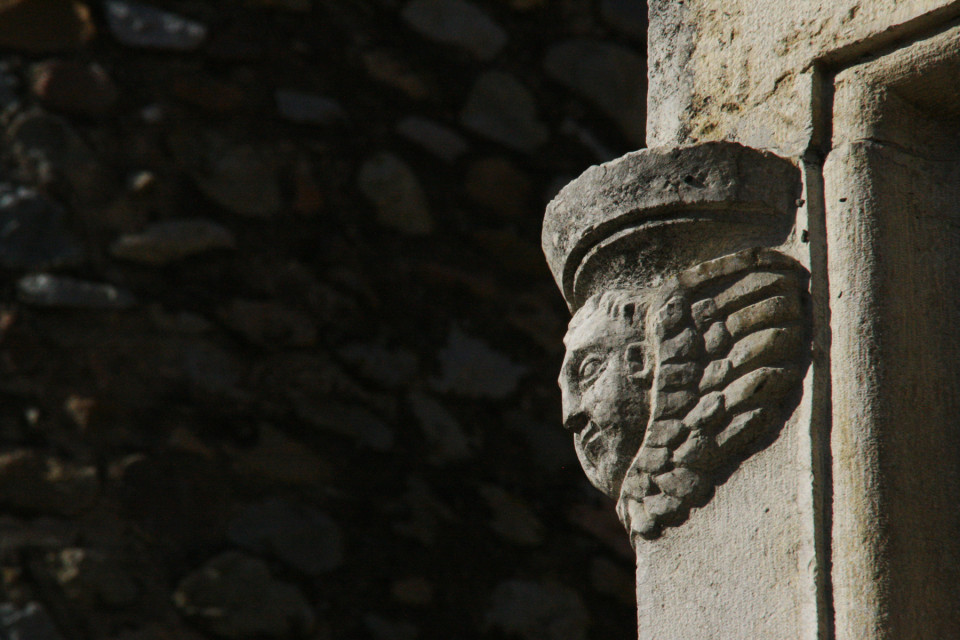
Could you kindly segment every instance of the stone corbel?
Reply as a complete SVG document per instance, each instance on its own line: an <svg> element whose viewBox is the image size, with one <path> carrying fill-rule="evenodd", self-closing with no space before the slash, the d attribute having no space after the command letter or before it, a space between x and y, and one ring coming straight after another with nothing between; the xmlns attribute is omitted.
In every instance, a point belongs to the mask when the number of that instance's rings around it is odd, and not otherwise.
<svg viewBox="0 0 960 640"><path fill-rule="evenodd" d="M781 249L793 233L800 186L799 170L785 159L736 144L719 142L672 149L645 149L592 168L565 187L546 209L542 240L548 263L573 315L565 341L567 351L561 374L564 427L572 432L578 456L592 484L616 500L618 513L633 540L657 538L665 527L684 523L692 508L702 507L748 456L772 442L798 400L809 351L808 272Z"/></svg>

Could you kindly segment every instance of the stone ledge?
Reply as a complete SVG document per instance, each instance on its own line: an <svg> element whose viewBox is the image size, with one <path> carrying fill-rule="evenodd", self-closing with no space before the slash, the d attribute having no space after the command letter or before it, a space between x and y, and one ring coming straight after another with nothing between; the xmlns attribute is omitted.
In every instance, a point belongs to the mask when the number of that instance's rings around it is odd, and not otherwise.
<svg viewBox="0 0 960 640"><path fill-rule="evenodd" d="M775 155L728 142L712 142L687 147L643 149L601 165L591 167L564 188L547 207L542 234L543 249L552 272L570 308L575 311L595 290L621 281L643 286L704 260L752 246L774 246L783 242L794 225L797 198L800 194L800 172L792 163Z"/></svg>

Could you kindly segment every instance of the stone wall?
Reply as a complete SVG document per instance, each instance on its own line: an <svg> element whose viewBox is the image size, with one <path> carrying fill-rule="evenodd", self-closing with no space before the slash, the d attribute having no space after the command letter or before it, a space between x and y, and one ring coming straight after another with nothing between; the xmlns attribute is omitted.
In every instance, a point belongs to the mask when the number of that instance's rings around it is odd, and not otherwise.
<svg viewBox="0 0 960 640"><path fill-rule="evenodd" d="M814 96L814 67L874 52L912 31L938 25L956 12L950 0L907 0L887 1L846 0L835 2L808 0L775 5L744 0L706 0L684 3L652 0L648 146L727 139L760 148L776 150L786 157L801 155L807 148L820 113L819 96Z"/></svg>
<svg viewBox="0 0 960 640"><path fill-rule="evenodd" d="M645 15L635 2L554 0L335 0L163 1L149 7L120 0L83 4L60 0L19 0L0 7L0 230L0 265L5 275L0 302L0 564L0 637L39 640L147 640L221 638L612 638L634 634L633 553L610 505L585 484L560 423L556 381L567 314L540 255L538 240L542 206L560 186L588 166L638 147L644 139Z"/></svg>
<svg viewBox="0 0 960 640"><path fill-rule="evenodd" d="M875 640L956 637L960 632L955 575L958 525L955 507L960 490L957 474L955 362L960 352L955 329L958 235L958 117L960 102L955 80L960 63L960 2L944 0L807 1L786 4L704 0L680 3L651 1L649 40L648 144L652 147L723 141L774 152L796 164L804 175L792 250L809 267L813 324L812 373L804 399L811 409L798 439L800 456L780 454L777 468L787 470L800 459L805 467L793 475L806 495L795 510L807 519L807 546L796 574L809 576L814 598L808 598L803 619L761 636ZM771 619L752 610L754 600L737 596L726 610L727 622ZM699 632L681 633L655 623L676 618L659 609L648 614L647 625L667 637L703 637ZM700 601L700 584L688 579L686 594L668 600L686 617L685 603ZM710 548L684 545L684 563L715 562ZM741 500L737 508L747 512L756 501ZM759 543L756 553L769 554L770 547Z"/></svg>

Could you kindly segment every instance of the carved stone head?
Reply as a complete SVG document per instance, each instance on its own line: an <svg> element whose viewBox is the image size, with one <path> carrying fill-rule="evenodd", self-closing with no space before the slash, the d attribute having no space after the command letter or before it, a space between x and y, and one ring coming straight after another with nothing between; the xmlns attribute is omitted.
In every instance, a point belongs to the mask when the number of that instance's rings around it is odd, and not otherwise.
<svg viewBox="0 0 960 640"><path fill-rule="evenodd" d="M564 428L572 433L577 454L590 481L599 489L612 498L617 498L630 461L639 449L649 418L652 372L645 346L645 324L646 306L637 291L614 290L599 294L589 299L573 317L564 341L567 349L559 380L562 394Z"/></svg>
<svg viewBox="0 0 960 640"><path fill-rule="evenodd" d="M678 149L645 149L589 170L565 187L547 208L542 237L545 256L573 315L565 341L567 351L560 377L564 427L572 433L577 454L591 483L617 501L617 513L634 540L658 538L666 527L682 524L692 509L706 506L715 490L741 463L773 439L796 404L809 352L807 270L779 248L788 246L799 192L797 168L782 158L730 143L707 143Z"/></svg>

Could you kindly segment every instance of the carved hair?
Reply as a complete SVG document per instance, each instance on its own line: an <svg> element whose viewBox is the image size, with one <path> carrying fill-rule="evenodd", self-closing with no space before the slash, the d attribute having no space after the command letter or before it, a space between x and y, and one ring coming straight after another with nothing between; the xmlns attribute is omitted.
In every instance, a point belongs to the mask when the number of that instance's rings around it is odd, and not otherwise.
<svg viewBox="0 0 960 640"><path fill-rule="evenodd" d="M605 314L608 318L620 321L625 326L636 330L638 334L644 333L646 304L642 297L643 290L631 289L613 289L596 294L590 297L574 315L568 326L568 333L572 333L589 317L598 312Z"/></svg>

